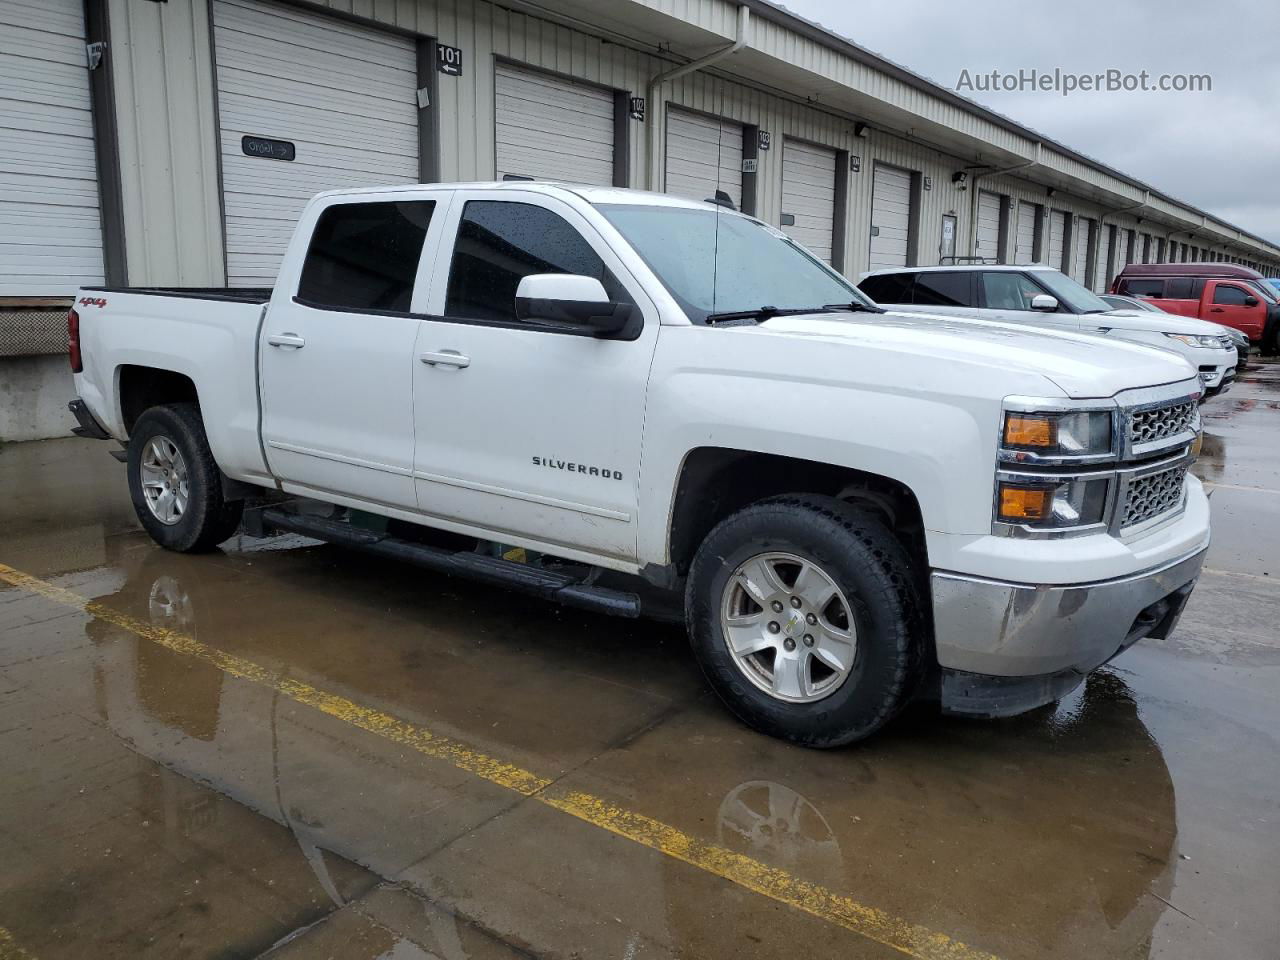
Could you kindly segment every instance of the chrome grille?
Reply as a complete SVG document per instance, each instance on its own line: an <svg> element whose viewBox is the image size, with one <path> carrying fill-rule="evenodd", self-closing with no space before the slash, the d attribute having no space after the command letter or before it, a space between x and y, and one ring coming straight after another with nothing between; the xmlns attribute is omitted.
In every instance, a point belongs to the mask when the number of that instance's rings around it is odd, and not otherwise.
<svg viewBox="0 0 1280 960"><path fill-rule="evenodd" d="M1168 469L1131 480L1127 486L1120 527L1124 529L1157 517L1179 507L1182 502L1188 463L1182 462Z"/></svg>
<svg viewBox="0 0 1280 960"><path fill-rule="evenodd" d="M1162 440L1189 431L1197 430L1199 426L1198 406L1195 400L1182 400L1132 412L1129 416L1129 437L1131 445L1135 446Z"/></svg>

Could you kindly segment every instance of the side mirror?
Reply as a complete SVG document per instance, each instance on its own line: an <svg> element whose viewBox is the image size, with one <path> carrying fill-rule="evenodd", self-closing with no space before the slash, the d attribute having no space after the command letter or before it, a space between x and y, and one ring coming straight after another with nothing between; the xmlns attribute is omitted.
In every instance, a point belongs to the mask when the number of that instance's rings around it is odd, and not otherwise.
<svg viewBox="0 0 1280 960"><path fill-rule="evenodd" d="M1046 312L1055 312L1059 306L1059 302L1056 297L1046 294L1037 294L1032 299L1030 305L1031 309L1035 311Z"/></svg>
<svg viewBox="0 0 1280 960"><path fill-rule="evenodd" d="M1250 307L1255 307L1259 304L1259 300L1252 296L1246 296L1244 302L1245 306Z"/></svg>
<svg viewBox="0 0 1280 960"><path fill-rule="evenodd" d="M515 312L518 319L566 324L588 328L599 338L634 339L639 335L639 322L643 317L634 305L610 301L602 283L597 278L568 274L532 274L520 279L515 298Z"/></svg>

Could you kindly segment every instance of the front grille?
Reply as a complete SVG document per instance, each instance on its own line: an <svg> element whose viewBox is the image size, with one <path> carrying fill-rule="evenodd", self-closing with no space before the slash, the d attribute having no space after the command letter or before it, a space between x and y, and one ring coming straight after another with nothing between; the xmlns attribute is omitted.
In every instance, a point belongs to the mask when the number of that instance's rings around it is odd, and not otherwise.
<svg viewBox="0 0 1280 960"><path fill-rule="evenodd" d="M1184 462L1168 469L1129 481L1127 488L1120 527L1124 529L1154 518L1177 508L1182 504L1186 474L1190 464Z"/></svg>
<svg viewBox="0 0 1280 960"><path fill-rule="evenodd" d="M1129 437L1131 445L1135 446L1159 441L1189 431L1197 430L1199 422L1197 402L1193 400L1183 400L1133 412L1129 417Z"/></svg>

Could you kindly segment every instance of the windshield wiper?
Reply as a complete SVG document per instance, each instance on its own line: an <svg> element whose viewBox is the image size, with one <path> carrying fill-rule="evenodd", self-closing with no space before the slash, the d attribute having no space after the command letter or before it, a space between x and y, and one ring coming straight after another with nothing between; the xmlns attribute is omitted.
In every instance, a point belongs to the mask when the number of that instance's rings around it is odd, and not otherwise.
<svg viewBox="0 0 1280 960"><path fill-rule="evenodd" d="M877 305L868 304L858 301L852 301L847 303L830 304L824 305L824 310L836 310L854 312L883 313L887 310Z"/></svg>
<svg viewBox="0 0 1280 960"><path fill-rule="evenodd" d="M740 320L755 320L758 324L774 317L818 312L823 308L780 308L773 306L763 306L755 309L734 312L714 313L707 315L705 321L708 325L712 325Z"/></svg>

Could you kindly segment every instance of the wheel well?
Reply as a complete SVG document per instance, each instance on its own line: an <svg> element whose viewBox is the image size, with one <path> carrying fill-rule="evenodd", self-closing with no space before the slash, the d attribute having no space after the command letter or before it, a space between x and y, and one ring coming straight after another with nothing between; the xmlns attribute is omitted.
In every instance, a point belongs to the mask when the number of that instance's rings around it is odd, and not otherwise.
<svg viewBox="0 0 1280 960"><path fill-rule="evenodd" d="M151 407L163 404L199 401L194 382L185 375L166 370L130 365L120 367L118 385L122 420L126 433L131 433L134 425L143 412Z"/></svg>
<svg viewBox="0 0 1280 960"><path fill-rule="evenodd" d="M927 557L922 516L918 501L910 489L894 479L854 469L781 456L721 448L699 448L686 457L675 496L670 533L670 558L678 576L686 575L699 544L720 521L752 503L780 494L817 494L866 505L882 517L888 529L903 543L913 560Z"/></svg>

